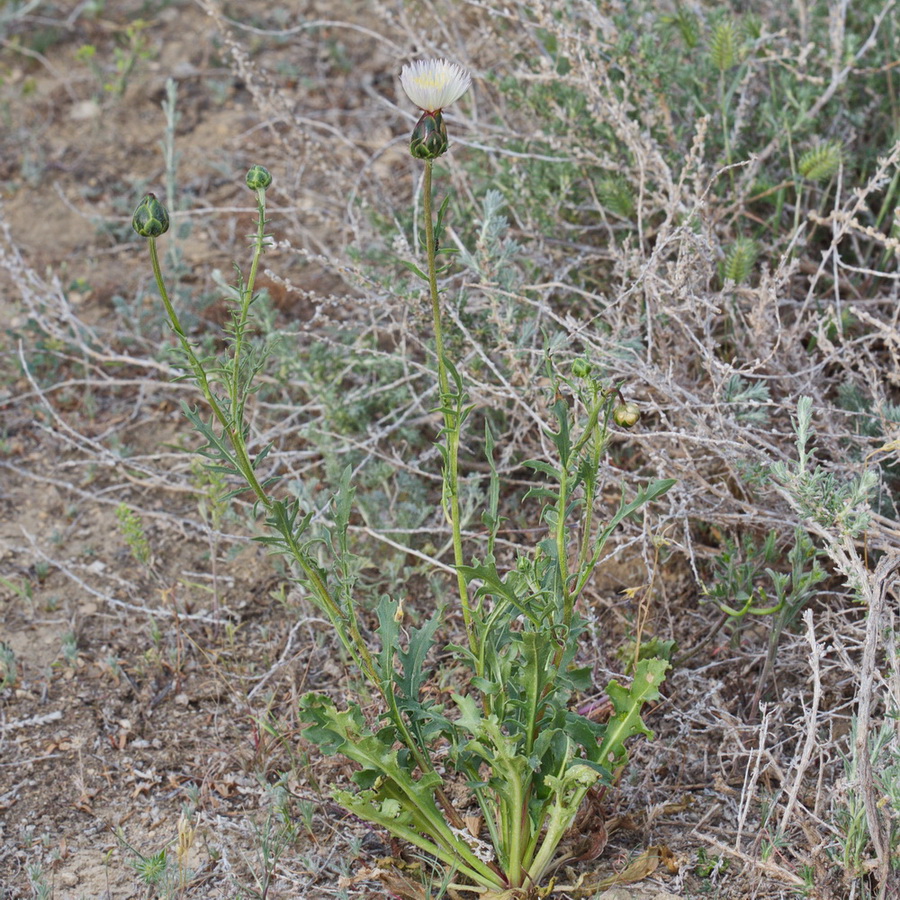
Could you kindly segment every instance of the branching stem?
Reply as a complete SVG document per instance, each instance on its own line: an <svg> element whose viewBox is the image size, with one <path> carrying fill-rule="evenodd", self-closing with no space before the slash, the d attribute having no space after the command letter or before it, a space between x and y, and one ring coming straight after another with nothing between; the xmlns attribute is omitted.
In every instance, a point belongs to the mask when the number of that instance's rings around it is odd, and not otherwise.
<svg viewBox="0 0 900 900"><path fill-rule="evenodd" d="M233 450L233 456L230 461L242 476L284 541L289 554L301 568L320 607L329 617L341 636L349 631L349 640L342 641L369 680L377 687L379 682L371 655L359 630L354 616L346 614L332 595L321 573L303 550L291 529L282 504L272 498L257 478L246 444L242 421L244 388L238 375L243 332L246 324L259 257L263 246L265 219L264 198L259 196L259 225L250 277L242 289L241 308L237 322L229 386L232 415L226 413L211 387L208 374L189 341L168 293L162 274L155 237L149 237L150 257L156 283L170 323L178 339L189 367L215 419L221 426Z"/></svg>

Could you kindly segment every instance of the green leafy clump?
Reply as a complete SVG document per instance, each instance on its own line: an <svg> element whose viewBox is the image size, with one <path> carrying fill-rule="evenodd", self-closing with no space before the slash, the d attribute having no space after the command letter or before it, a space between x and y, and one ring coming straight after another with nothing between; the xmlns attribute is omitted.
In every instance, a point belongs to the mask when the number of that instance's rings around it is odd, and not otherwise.
<svg viewBox="0 0 900 900"><path fill-rule="evenodd" d="M725 384L723 393L725 400L734 411L735 416L739 421L766 424L770 418L769 406L771 402L770 389L763 380L751 381L736 373Z"/></svg>
<svg viewBox="0 0 900 900"><path fill-rule="evenodd" d="M477 231L474 252L470 252L464 248L460 250L460 259L463 265L477 273L483 281L495 283L504 290L512 290L520 278L515 261L520 254L521 248L517 242L509 237L509 222L503 211L507 201L499 190L491 189L486 192L483 199L480 226Z"/></svg>
<svg viewBox="0 0 900 900"><path fill-rule="evenodd" d="M720 267L720 275L723 283L730 281L737 285L745 283L750 277L758 255L758 246L752 239L740 237L729 247Z"/></svg>
<svg viewBox="0 0 900 900"><path fill-rule="evenodd" d="M878 473L870 467L851 479L842 479L816 460L816 448L811 446L812 398L800 397L794 422L798 459L795 467L782 462L775 463L772 468L772 478L786 488L802 517L825 529L832 530L847 538L855 538L868 528L871 517L870 501L878 479Z"/></svg>
<svg viewBox="0 0 900 900"><path fill-rule="evenodd" d="M623 219L631 220L635 212L635 200L634 193L625 179L621 176L614 175L602 178L597 185L597 195L603 208Z"/></svg>
<svg viewBox="0 0 900 900"><path fill-rule="evenodd" d="M712 29L709 39L709 57L713 67L721 73L723 73L737 65L739 61L739 50L740 36L735 20L727 19L716 24Z"/></svg>
<svg viewBox="0 0 900 900"><path fill-rule="evenodd" d="M669 664L659 659L640 660L630 687L612 681L607 690L615 711L607 725L598 724L569 710L566 703L578 678L584 686L584 673L564 673L555 662L559 645L546 634L531 629L494 636L495 643L487 650L488 674L477 682L482 701L473 694L453 694L454 714L422 696L425 656L432 643L437 619L410 633L407 650L396 653L399 664L395 670L392 641L397 641L396 602L385 599L379 611L382 656L384 689L408 723L398 728L396 715L385 715L386 725L377 729L367 725L358 706L340 712L330 699L313 694L301 701L302 716L313 725L304 733L328 752L341 753L362 766L353 778L361 788L358 792L335 791L335 798L358 817L382 826L456 869L459 875L490 889L540 882L589 788L598 783L611 784L613 770L626 760L625 739L637 734L652 735L640 716L641 706L656 699ZM448 779L431 768L416 779L411 774L412 755L406 746L409 731L433 747L446 744L448 764L471 792L483 812L487 836L496 854L496 868L484 858L484 842L479 836L461 839L443 791ZM497 628L509 626L506 616L494 619Z"/></svg>
<svg viewBox="0 0 900 900"><path fill-rule="evenodd" d="M810 149L803 154L798 161L798 172L802 177L812 181L826 181L837 172L843 161L843 150L839 143L832 141L828 141Z"/></svg>
<svg viewBox="0 0 900 900"><path fill-rule="evenodd" d="M14 650L6 643L0 641L0 691L17 683L18 675L16 656Z"/></svg>
<svg viewBox="0 0 900 900"><path fill-rule="evenodd" d="M142 521L139 515L124 503L120 503L116 509L116 515L121 533L134 559L143 566L150 566L152 562L152 549L146 536Z"/></svg>
<svg viewBox="0 0 900 900"><path fill-rule="evenodd" d="M575 664L584 623L575 611L575 601L598 564L606 542L619 523L671 488L672 480L653 481L630 501L623 500L606 525L582 544L576 568L568 569L569 515L580 506L588 516L596 489L596 460L605 445L609 406L619 399L591 384L583 388L589 411L582 430L576 433L571 409L563 399L555 405L558 429L546 432L560 455L555 463L532 459L525 464L547 480L534 486L529 494L544 501L542 517L551 533L530 555L521 555L514 568L502 575L493 554L491 537L485 559L460 568L468 586L474 590L468 645L450 645L454 669L469 670L447 702L438 703L427 687L433 676L426 665L436 642L442 610L418 628L400 629L404 609L398 601L384 596L378 607L380 651L373 661L385 707L380 726L366 722L358 704L340 711L330 699L312 693L303 699L300 715L311 725L304 734L328 752L340 753L359 763L358 792L338 791L335 797L355 815L382 826L456 869L458 878L492 891L540 883L553 863L558 846L591 786L612 784L614 770L627 760L626 740L638 734L652 735L641 717L641 707L657 698L669 661L651 656L638 660L630 686L613 681L606 687L614 712L608 723L596 723L571 709L575 693L592 688L590 671ZM480 809L485 832L477 837L460 838L462 805L449 802L464 785ZM494 536L498 525L496 472L485 522ZM433 761L439 756L443 760L440 773Z"/></svg>
<svg viewBox="0 0 900 900"><path fill-rule="evenodd" d="M675 12L671 14L665 14L660 17L660 21L665 25L677 31L684 45L689 49L695 49L699 44L702 37L702 24L699 17L693 12L679 5Z"/></svg>

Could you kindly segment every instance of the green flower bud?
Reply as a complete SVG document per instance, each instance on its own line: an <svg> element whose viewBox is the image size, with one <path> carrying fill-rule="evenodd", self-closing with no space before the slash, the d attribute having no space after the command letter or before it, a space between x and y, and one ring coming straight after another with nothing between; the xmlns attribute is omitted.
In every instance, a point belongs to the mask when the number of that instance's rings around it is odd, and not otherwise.
<svg viewBox="0 0 900 900"><path fill-rule="evenodd" d="M412 134L410 142L410 152L413 157L424 160L432 160L438 158L447 151L449 144L446 128L440 110L435 111L425 111L417 123Z"/></svg>
<svg viewBox="0 0 900 900"><path fill-rule="evenodd" d="M586 360L582 358L576 358L572 364L572 374L578 378L585 378L591 373L593 366Z"/></svg>
<svg viewBox="0 0 900 900"><path fill-rule="evenodd" d="M631 428L639 421L641 414L639 407L634 402L622 402L614 409L613 416L614 420L617 425L624 428Z"/></svg>
<svg viewBox="0 0 900 900"><path fill-rule="evenodd" d="M165 206L157 199L153 193L147 193L133 213L132 227L137 234L144 237L157 237L165 233L169 227L169 217Z"/></svg>
<svg viewBox="0 0 900 900"><path fill-rule="evenodd" d="M266 168L261 165L253 165L247 172L245 180L248 187L252 190L266 190L271 184L273 179L271 174Z"/></svg>

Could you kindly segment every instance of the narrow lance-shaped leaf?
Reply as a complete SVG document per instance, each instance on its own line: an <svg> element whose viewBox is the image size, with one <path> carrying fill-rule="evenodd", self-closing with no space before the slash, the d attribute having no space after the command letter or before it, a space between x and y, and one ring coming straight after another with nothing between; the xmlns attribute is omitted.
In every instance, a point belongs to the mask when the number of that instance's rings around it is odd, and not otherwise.
<svg viewBox="0 0 900 900"><path fill-rule="evenodd" d="M676 479L662 479L654 482L645 488L640 489L634 499L628 503L622 502L605 528L601 531L596 540L590 565L585 568L585 572L576 589L576 594L582 589L594 567L598 561L607 541L617 526L626 518L645 504L664 494L676 483Z"/></svg>
<svg viewBox="0 0 900 900"><path fill-rule="evenodd" d="M484 583L479 592L488 593L507 600L533 623L536 627L540 627L540 620L523 602L512 588L502 581L493 562L487 562L483 564L459 567L469 582L475 579L481 579Z"/></svg>
<svg viewBox="0 0 900 900"><path fill-rule="evenodd" d="M490 472L490 478L487 496L487 508L482 515L482 521L488 529L487 556L492 558L497 534L502 520L499 514L499 477L493 456L495 444L489 423L485 420L485 456L487 460Z"/></svg>
<svg viewBox="0 0 900 900"><path fill-rule="evenodd" d="M527 632L522 635L523 654L525 663L521 671L525 697L523 724L527 730L525 736L525 756L529 755L540 727L543 702L554 671L550 661L556 646L543 635L535 632Z"/></svg>
<svg viewBox="0 0 900 900"><path fill-rule="evenodd" d="M567 468L571 454L572 446L569 428L568 406L564 399L558 399L554 405L554 410L559 426L559 430L555 432L545 428L545 432L556 447L563 470Z"/></svg>
<svg viewBox="0 0 900 900"><path fill-rule="evenodd" d="M402 260L398 260L400 264L427 283L429 280L428 276L417 266L412 262L400 259Z"/></svg>
<svg viewBox="0 0 900 900"><path fill-rule="evenodd" d="M382 683L382 689L386 692L393 693L393 684L395 676L394 665L394 657L399 637L399 625L396 620L395 615L399 605L396 600L391 599L388 595L384 595L379 602L377 609L377 614L379 621L378 633L380 638L381 648L377 659L378 675Z"/></svg>

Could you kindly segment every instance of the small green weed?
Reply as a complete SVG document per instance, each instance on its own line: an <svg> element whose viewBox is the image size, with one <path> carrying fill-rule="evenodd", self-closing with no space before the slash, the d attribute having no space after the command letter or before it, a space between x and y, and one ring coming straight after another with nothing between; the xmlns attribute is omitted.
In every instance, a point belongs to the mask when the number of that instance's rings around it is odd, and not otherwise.
<svg viewBox="0 0 900 900"><path fill-rule="evenodd" d="M811 522L823 529L833 532L838 539L858 537L867 527L871 517L869 502L878 481L878 475L874 469L868 468L855 477L841 479L815 459L815 447L811 446L812 399L808 397L801 397L798 402L795 420L796 444L798 459L794 466L779 461L772 466L772 481L784 486L802 518Z"/></svg>
<svg viewBox="0 0 900 900"><path fill-rule="evenodd" d="M260 900L266 900L274 885L278 863L286 852L295 846L300 831L293 808L291 794L280 782L266 787L269 808L261 822L253 824L254 844L252 858L244 856L253 881L252 886L241 885L241 892ZM307 830L311 829L312 808L307 805L299 810Z"/></svg>
<svg viewBox="0 0 900 900"><path fill-rule="evenodd" d="M6 688L15 686L18 679L18 672L15 653L12 648L4 642L0 641L0 692Z"/></svg>
<svg viewBox="0 0 900 900"><path fill-rule="evenodd" d="M127 854L126 859L127 863L135 872L139 881L147 888L152 891L158 900L171 900L183 896L194 875L189 865L189 855L196 839L196 830L188 816L182 813L177 824L177 835L174 841L174 846L168 845L149 855L142 854L128 842L121 827L115 830L116 839Z"/></svg>
<svg viewBox="0 0 900 900"><path fill-rule="evenodd" d="M730 861L727 857L708 853L705 848L701 847L697 850L696 859L694 866L694 872L701 878L714 880L717 875L722 872L727 871L730 866Z"/></svg>
<svg viewBox="0 0 900 900"><path fill-rule="evenodd" d="M147 569L152 568L153 562L152 550L144 530L143 523L139 515L123 502L116 507L116 517L119 524L119 530L134 560Z"/></svg>
<svg viewBox="0 0 900 900"><path fill-rule="evenodd" d="M29 605L33 604L34 592L34 587L30 579L24 577L19 582L0 576L0 583L9 590L17 597Z"/></svg>
<svg viewBox="0 0 900 900"><path fill-rule="evenodd" d="M154 54L145 33L152 23L142 19L135 19L127 24L122 32L117 35L116 43L112 51L112 65L102 62L98 55L98 48L92 44L85 44L78 48L75 55L77 60L87 65L105 93L120 97L125 93L132 75L139 61L152 58Z"/></svg>
<svg viewBox="0 0 900 900"><path fill-rule="evenodd" d="M34 900L51 900L54 894L52 881L48 880L48 876L43 867L40 863L33 863L28 865L27 873L29 884L33 893Z"/></svg>
<svg viewBox="0 0 900 900"><path fill-rule="evenodd" d="M838 846L833 855L843 872L860 887L862 896L867 896L867 884L871 870L871 855L872 837L867 819L864 796L852 787L858 782L862 763L855 752L857 724L855 719L851 731L850 751L842 756L845 780L835 799L835 820L838 827ZM868 743L869 760L883 794L880 805L886 814L886 837L894 871L900 869L897 853L900 848L900 749L895 738L896 715L888 717L870 737Z"/></svg>

